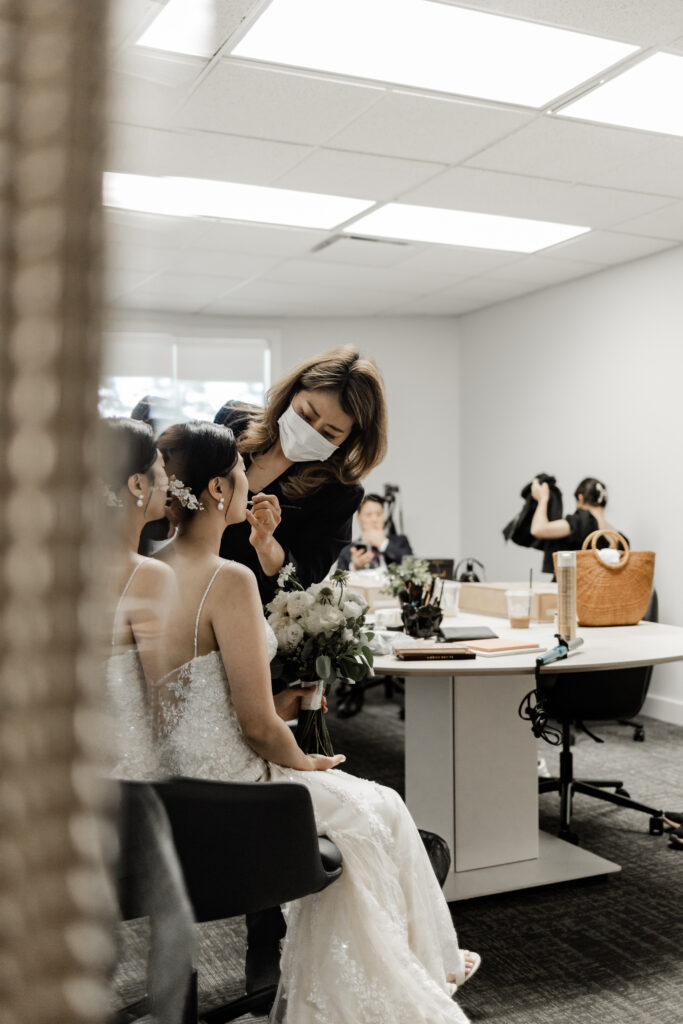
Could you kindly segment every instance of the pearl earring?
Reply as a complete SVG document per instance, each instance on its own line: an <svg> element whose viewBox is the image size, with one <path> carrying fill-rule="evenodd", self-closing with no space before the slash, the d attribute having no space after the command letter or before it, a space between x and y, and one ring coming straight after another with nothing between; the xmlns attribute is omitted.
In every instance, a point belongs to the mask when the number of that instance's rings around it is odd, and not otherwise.
<svg viewBox="0 0 683 1024"><path fill-rule="evenodd" d="M142 496L139 496L136 502L136 506L141 509L143 505L143 500Z"/></svg>
<svg viewBox="0 0 683 1024"><path fill-rule="evenodd" d="M224 502L222 498L221 498L218 503L217 507L220 512L224 509Z"/></svg>

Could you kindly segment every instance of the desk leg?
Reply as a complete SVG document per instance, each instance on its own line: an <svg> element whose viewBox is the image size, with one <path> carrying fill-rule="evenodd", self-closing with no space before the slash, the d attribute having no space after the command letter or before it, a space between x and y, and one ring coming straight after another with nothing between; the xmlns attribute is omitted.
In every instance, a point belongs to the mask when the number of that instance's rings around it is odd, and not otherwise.
<svg viewBox="0 0 683 1024"><path fill-rule="evenodd" d="M514 675L461 675L450 680L454 693L453 722L455 796L455 868L457 872L538 858L538 782L536 744L528 723L521 720L518 714L519 703L530 688L530 677Z"/></svg>
<svg viewBox="0 0 683 1024"><path fill-rule="evenodd" d="M529 676L407 676L406 680L406 802L418 826L439 833L448 843L452 856L452 867L443 889L449 901L611 873L620 870L619 866L538 830L538 786L535 742L529 726L516 715L519 703L530 687Z"/></svg>

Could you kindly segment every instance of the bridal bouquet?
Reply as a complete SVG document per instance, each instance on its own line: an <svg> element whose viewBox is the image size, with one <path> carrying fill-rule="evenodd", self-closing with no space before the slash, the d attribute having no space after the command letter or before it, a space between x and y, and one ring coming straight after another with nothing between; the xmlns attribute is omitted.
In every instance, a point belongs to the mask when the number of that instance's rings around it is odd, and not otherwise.
<svg viewBox="0 0 683 1024"><path fill-rule="evenodd" d="M322 753L330 756L333 752L322 709L322 698L326 687L339 680L350 683L362 680L372 671L373 657L368 645L374 636L364 625L367 606L362 596L346 587L347 572L338 569L327 582L315 583L304 589L294 574L294 567L290 564L283 568L278 577L278 592L273 600L266 605L270 623L278 642L278 650L271 663L271 674L274 680L281 680L287 684L312 688L310 697L303 698L296 733L297 742L306 753Z"/></svg>

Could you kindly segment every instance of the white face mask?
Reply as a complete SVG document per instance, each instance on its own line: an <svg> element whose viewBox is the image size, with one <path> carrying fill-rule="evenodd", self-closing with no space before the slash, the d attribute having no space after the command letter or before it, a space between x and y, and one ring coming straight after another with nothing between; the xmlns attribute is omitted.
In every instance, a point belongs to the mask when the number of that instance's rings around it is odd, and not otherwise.
<svg viewBox="0 0 683 1024"><path fill-rule="evenodd" d="M294 462L325 461L339 448L322 435L295 411L291 404L278 420L280 440L285 457Z"/></svg>

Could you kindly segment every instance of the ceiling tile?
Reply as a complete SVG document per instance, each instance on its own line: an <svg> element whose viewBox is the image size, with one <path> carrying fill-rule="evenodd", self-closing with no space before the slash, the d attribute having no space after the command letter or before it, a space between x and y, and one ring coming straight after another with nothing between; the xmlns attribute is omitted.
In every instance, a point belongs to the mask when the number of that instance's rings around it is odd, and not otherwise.
<svg viewBox="0 0 683 1024"><path fill-rule="evenodd" d="M664 144L661 136L585 124L544 116L478 154L466 163L471 167L566 181L580 181L592 174L598 174L618 163L643 156L647 158Z"/></svg>
<svg viewBox="0 0 683 1024"><path fill-rule="evenodd" d="M295 306L301 310L310 310L310 315L323 312L328 305L337 309L346 310L348 315L355 311L362 312L370 312L396 301L396 292L346 288L334 285L314 285L261 279L244 285L226 297L227 302L252 303L256 309L261 303L265 306ZM216 312L217 299L210 310L206 308L205 312Z"/></svg>
<svg viewBox="0 0 683 1024"><path fill-rule="evenodd" d="M673 240L658 239L605 231L594 231L544 251L549 261L558 257L589 261L593 263L611 265L643 257L668 248L676 244Z"/></svg>
<svg viewBox="0 0 683 1024"><path fill-rule="evenodd" d="M412 271L403 270L401 266L385 268L326 263L310 258L306 260L294 260L284 263L275 270L267 274L267 280L308 284L315 288L319 285L377 291L385 290L419 294L434 291L451 283L451 279L448 274L431 272L418 274Z"/></svg>
<svg viewBox="0 0 683 1024"><path fill-rule="evenodd" d="M207 249L193 248L173 253L167 267L171 272L192 275L202 275L234 278L244 280L266 273L280 263L281 256L259 256L242 252L238 253L216 249Z"/></svg>
<svg viewBox="0 0 683 1024"><path fill-rule="evenodd" d="M406 203L475 211L593 227L608 227L629 217L645 213L666 205L667 201L664 197L560 182L537 178L460 167L447 170L431 181L404 195L401 200Z"/></svg>
<svg viewBox="0 0 683 1024"><path fill-rule="evenodd" d="M104 284L105 301L110 302L118 301L129 292L153 278L153 274L146 271L118 268L105 271Z"/></svg>
<svg viewBox="0 0 683 1024"><path fill-rule="evenodd" d="M619 223L619 230L629 234L641 234L655 238L683 240L683 200L669 205L664 209Z"/></svg>
<svg viewBox="0 0 683 1024"><path fill-rule="evenodd" d="M329 232L276 226L254 225L225 221L204 220L200 225L197 221L197 231L195 243L199 248L252 255L291 257L300 256L308 252L329 237Z"/></svg>
<svg viewBox="0 0 683 1024"><path fill-rule="evenodd" d="M177 132L117 123L111 130L107 169L124 173L184 176L266 185L303 160L314 151L311 147L244 137L201 132Z"/></svg>
<svg viewBox="0 0 683 1024"><path fill-rule="evenodd" d="M124 241L120 241L106 247L105 256L105 265L112 270L144 271L149 274L159 272L168 268L173 257L173 250L168 248L130 244Z"/></svg>
<svg viewBox="0 0 683 1024"><path fill-rule="evenodd" d="M383 157L346 151L320 148L297 166L275 181L276 185L286 188L362 198L391 199L431 177L444 167L440 164Z"/></svg>
<svg viewBox="0 0 683 1024"><path fill-rule="evenodd" d="M396 315L457 315L536 290L540 286L527 282L492 280L477 277L451 288L399 304L389 312Z"/></svg>
<svg viewBox="0 0 683 1024"><path fill-rule="evenodd" d="M505 267L498 268L490 275L490 279L528 282L543 286L547 286L587 275L605 269L601 265L587 261L581 262L572 259L559 257L551 260L545 254L527 256Z"/></svg>
<svg viewBox="0 0 683 1024"><path fill-rule="evenodd" d="M683 27L683 6L679 0L650 0L646 3L641 0L603 0L597 3L593 0L467 0L467 7L570 29L643 46L648 46L679 35Z"/></svg>
<svg viewBox="0 0 683 1024"><path fill-rule="evenodd" d="M378 100L384 91L380 88L335 82L318 77L267 69L225 60L217 64L188 100L179 116L179 124L184 127L307 144L321 144Z"/></svg>
<svg viewBox="0 0 683 1024"><path fill-rule="evenodd" d="M175 124L176 114L179 105L191 87L187 83L180 85L163 84L120 71L112 70L109 76L108 105L108 117L110 121L155 127L167 127ZM181 63L186 62L192 69L197 66L196 58L177 58Z"/></svg>
<svg viewBox="0 0 683 1024"><path fill-rule="evenodd" d="M215 276L182 274L166 272L155 276L138 288L130 292L126 298L139 308L145 302L149 302L152 309L162 309L166 308L185 309L189 312L193 312L210 302L217 299L242 283L242 279Z"/></svg>
<svg viewBox="0 0 683 1024"><path fill-rule="evenodd" d="M393 91L388 93L373 107L331 138L331 144L336 148L435 162L454 163L474 155L481 149L523 126L536 116L534 112L524 112L478 104Z"/></svg>
<svg viewBox="0 0 683 1024"><path fill-rule="evenodd" d="M112 70L146 81L173 88L187 86L198 77L207 65L207 61L201 58L196 58L175 54L169 54L146 50L133 45L123 49L113 56L111 63Z"/></svg>
<svg viewBox="0 0 683 1024"><path fill-rule="evenodd" d="M489 250L482 250L442 245L432 245L403 261L400 266L402 270L424 273L447 273L451 280L463 280L514 262L522 258L519 254Z"/></svg>
<svg viewBox="0 0 683 1024"><path fill-rule="evenodd" d="M424 247L417 243L387 242L350 236L335 236L330 243L314 253L316 260L325 262L371 266L391 266L404 260L417 252L421 251Z"/></svg>
<svg viewBox="0 0 683 1024"><path fill-rule="evenodd" d="M104 216L106 245L118 244L156 248L174 248L195 244L198 238L215 222L208 220L147 214L131 211L107 208Z"/></svg>
<svg viewBox="0 0 683 1024"><path fill-rule="evenodd" d="M683 139L671 139L665 140L660 136L660 146L653 152L604 169L597 169L585 179L586 183L607 187L645 192L683 199Z"/></svg>

